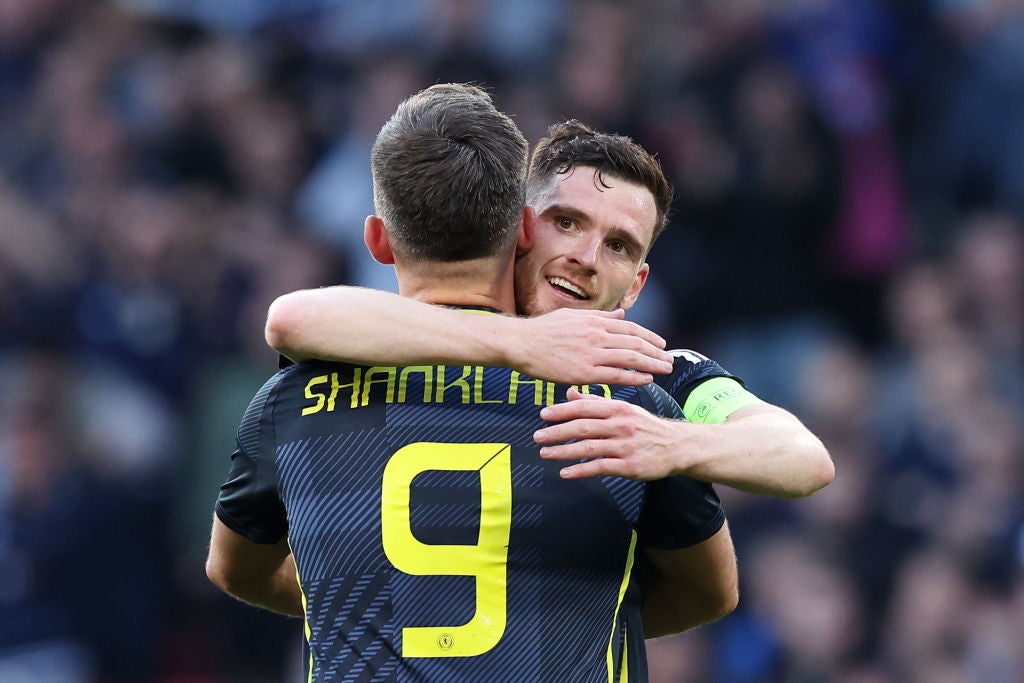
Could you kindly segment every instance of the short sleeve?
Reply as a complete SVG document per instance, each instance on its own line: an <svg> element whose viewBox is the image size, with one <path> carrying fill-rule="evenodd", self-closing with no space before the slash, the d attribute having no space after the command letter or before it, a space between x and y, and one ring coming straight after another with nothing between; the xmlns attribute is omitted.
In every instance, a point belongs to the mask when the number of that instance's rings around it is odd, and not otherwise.
<svg viewBox="0 0 1024 683"><path fill-rule="evenodd" d="M641 513L638 530L639 543L644 546L669 550L686 548L704 541L717 533L724 523L725 516L720 500L711 484L684 476L675 476L649 482L645 486L645 501ZM682 411L670 395L654 384L641 388L639 405L656 414L671 419L679 419L683 417Z"/></svg>
<svg viewBox="0 0 1024 683"><path fill-rule="evenodd" d="M655 382L674 398L680 406L685 406L690 394L696 386L712 378L722 377L731 378L743 384L741 380L730 373L715 361L692 350L676 349L669 352L673 357L673 372L668 375L655 375Z"/></svg>
<svg viewBox="0 0 1024 683"><path fill-rule="evenodd" d="M640 545L668 550L683 549L700 543L714 536L725 523L725 514L719 498L711 484L684 476L673 476L648 483L644 506L641 512L638 534Z"/></svg>
<svg viewBox="0 0 1024 683"><path fill-rule="evenodd" d="M215 509L218 518L235 532L256 543L271 544L279 541L287 534L288 526L286 513L278 491L278 484L273 461L274 449L271 421L265 418L272 403L273 390L283 374L279 372L256 394L243 416L238 432L236 449L231 457L231 465L227 478L221 486Z"/></svg>

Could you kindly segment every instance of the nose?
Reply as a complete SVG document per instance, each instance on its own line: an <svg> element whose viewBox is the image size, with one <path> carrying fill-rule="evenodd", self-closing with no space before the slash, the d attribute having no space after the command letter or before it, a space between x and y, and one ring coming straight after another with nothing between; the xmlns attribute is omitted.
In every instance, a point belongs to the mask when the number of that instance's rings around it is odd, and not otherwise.
<svg viewBox="0 0 1024 683"><path fill-rule="evenodd" d="M581 265L592 268L596 265L601 244L601 241L598 236L585 235L580 237L573 246L573 249L569 256L570 260Z"/></svg>

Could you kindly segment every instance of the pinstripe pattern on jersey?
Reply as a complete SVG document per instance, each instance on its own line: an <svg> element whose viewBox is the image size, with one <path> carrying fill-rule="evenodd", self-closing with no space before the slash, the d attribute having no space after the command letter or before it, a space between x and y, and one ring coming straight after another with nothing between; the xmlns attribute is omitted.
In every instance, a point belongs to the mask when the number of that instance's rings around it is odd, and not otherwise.
<svg viewBox="0 0 1024 683"><path fill-rule="evenodd" d="M319 609L307 616L310 633L310 647L316 681L339 680L387 680L377 675L393 670L394 652L387 647L388 639L382 637L391 622L391 600L388 573L342 577L306 583L310 602L317 604ZM367 679L361 672L370 674ZM344 641L344 646L340 646L338 641Z"/></svg>
<svg viewBox="0 0 1024 683"><path fill-rule="evenodd" d="M610 494L624 515L634 514L642 503L644 495L644 491L642 487L636 487L635 482L615 477L601 477L600 481Z"/></svg>
<svg viewBox="0 0 1024 683"><path fill-rule="evenodd" d="M258 437L245 437L255 466L275 482L287 513L288 533L307 602L308 638L316 681L561 681L604 683L609 677L609 639L616 675L621 669L628 624L639 616L639 603L619 604L631 538L647 504L644 483L602 478L565 482L558 474L564 464L541 460L531 434L543 424L532 391L521 391L518 403L425 403L411 399L425 394L415 383L424 373L410 373L405 403L386 402L386 391L367 406L353 409L339 401L337 410L301 415L309 402L302 392L309 380L337 371L340 385L348 382L349 365L312 364L286 369L287 379L271 395L266 408L255 400L246 424L259 424ZM475 575L408 575L391 566L381 547L381 491L383 471L393 454L411 443L510 443L512 506L506 565L507 623L500 640L482 655L462 657L400 657L402 628L421 626L438 628L466 624L477 611ZM409 480L408 523L414 540L429 553L429 545L475 545L479 533L482 495L479 472L448 469L433 454L428 467ZM486 368L481 395L488 400L508 395L509 370ZM617 392L618 398L652 406L660 399L633 388ZM642 656L642 637L628 648ZM553 391L562 400L565 387Z"/></svg>
<svg viewBox="0 0 1024 683"><path fill-rule="evenodd" d="M351 458L344 457L354 449L383 443L383 434L344 433L305 439L282 446L278 452L282 496L289 512L289 539L297 551L296 558L300 575L306 580L353 572L361 573L379 563L375 541L379 537L379 484L374 472L362 467L352 467ZM319 552L305 553L310 542L315 542ZM337 496L337 490L349 491L346 496ZM352 544L353 538L361 538L363 543Z"/></svg>
<svg viewBox="0 0 1024 683"><path fill-rule="evenodd" d="M237 433L238 440L242 449L248 453L254 453L258 451L258 444L261 434L260 428L263 417L263 410L247 410L241 419ZM252 399L251 405L263 406L267 400L269 395L285 377L284 373L278 372L265 383Z"/></svg>

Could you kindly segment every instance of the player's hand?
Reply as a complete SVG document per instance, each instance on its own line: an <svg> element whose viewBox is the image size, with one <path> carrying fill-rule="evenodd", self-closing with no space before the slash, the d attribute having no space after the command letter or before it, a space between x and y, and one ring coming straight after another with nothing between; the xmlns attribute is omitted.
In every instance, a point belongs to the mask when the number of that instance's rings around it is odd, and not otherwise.
<svg viewBox="0 0 1024 683"><path fill-rule="evenodd" d="M569 309L561 309L538 317L522 320L523 333L517 341L516 353L522 355L511 365L534 377L569 384L611 384L637 386L653 382L653 373L666 374L672 372L672 357L665 351L666 341L660 336L635 323L624 320L624 311L620 309L611 312Z"/></svg>
<svg viewBox="0 0 1024 683"><path fill-rule="evenodd" d="M583 394L571 388L567 395L570 401L545 407L541 412L541 418L553 424L535 432L534 439L541 446L540 454L543 459L566 461L589 460L562 468L561 475L565 480L608 475L644 481L675 475L673 454L680 450L677 429L683 422L659 417L638 406L623 401Z"/></svg>

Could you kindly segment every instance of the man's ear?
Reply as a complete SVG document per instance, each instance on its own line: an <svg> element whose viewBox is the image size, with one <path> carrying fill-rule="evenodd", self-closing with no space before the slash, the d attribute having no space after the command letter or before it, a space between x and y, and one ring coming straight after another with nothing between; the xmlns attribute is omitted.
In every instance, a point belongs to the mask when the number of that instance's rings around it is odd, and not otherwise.
<svg viewBox="0 0 1024 683"><path fill-rule="evenodd" d="M384 224L382 219L375 215L369 215L364 221L364 241L370 253L377 262L386 265L394 265L394 256Z"/></svg>
<svg viewBox="0 0 1024 683"><path fill-rule="evenodd" d="M529 251L533 245L536 233L536 215L532 206L524 206L518 233L516 252L516 256L522 255Z"/></svg>
<svg viewBox="0 0 1024 683"><path fill-rule="evenodd" d="M649 273L649 264L645 261L638 270L633 282L618 304L618 308L628 309L634 304L645 284Z"/></svg>

